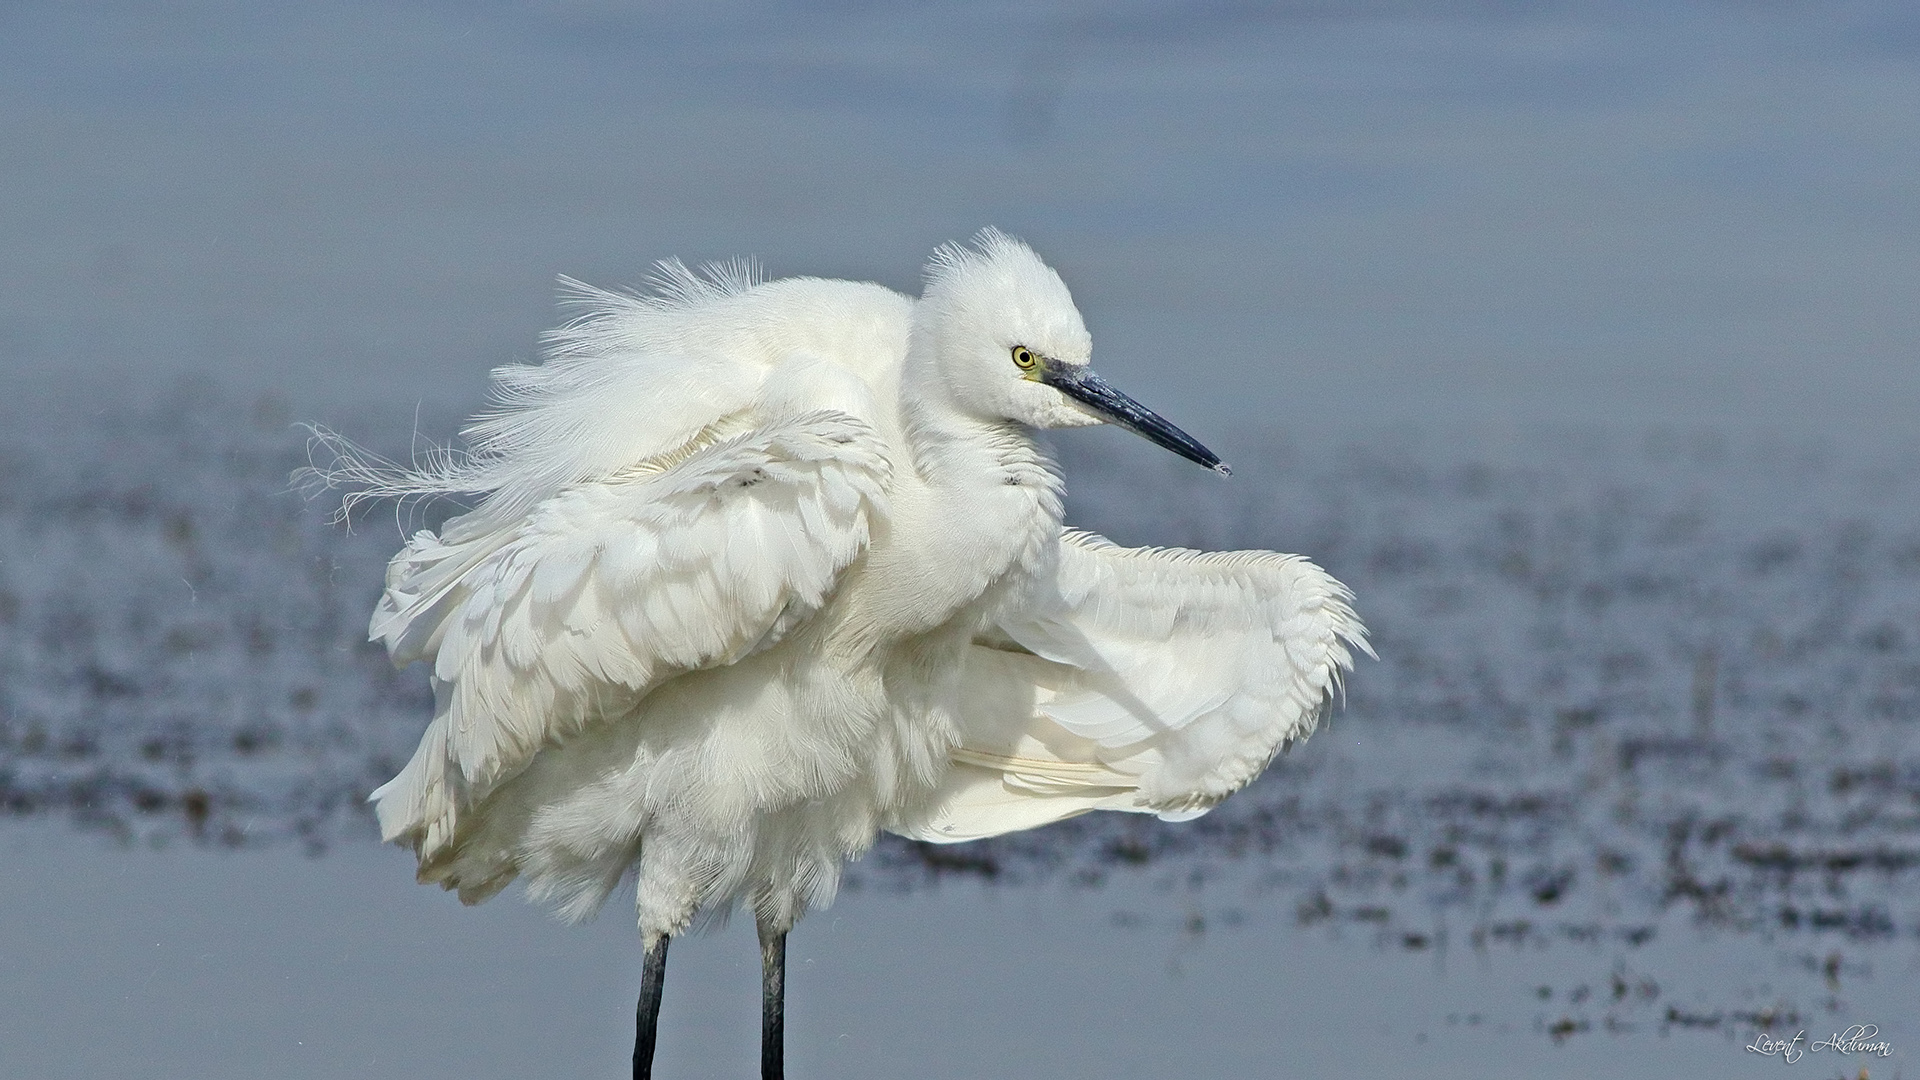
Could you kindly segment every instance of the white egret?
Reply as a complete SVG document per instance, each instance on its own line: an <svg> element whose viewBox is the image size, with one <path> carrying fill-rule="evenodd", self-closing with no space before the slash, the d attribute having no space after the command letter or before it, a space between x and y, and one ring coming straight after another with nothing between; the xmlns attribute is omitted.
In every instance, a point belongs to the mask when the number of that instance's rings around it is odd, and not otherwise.
<svg viewBox="0 0 1920 1080"><path fill-rule="evenodd" d="M553 334L545 363L495 371L496 406L464 430L470 449L409 470L383 465L345 448L326 477L374 496L481 495L473 509L411 539L391 563L370 631L397 663L429 662L437 709L410 763L372 796L384 836L416 851L420 877L480 903L518 877L568 919L588 916L632 873L645 962L633 1071L648 1076L667 944L701 913L750 907L764 948L763 1076L780 1076L785 936L803 912L832 901L844 862L865 852L881 829L939 844L988 837L1102 809L1192 819L1253 779L1284 746L1310 733L1365 634L1340 583L1298 555L1123 548L1062 526L1062 477L1032 431L1114 422L1206 467L1228 471L1208 449L1091 372L1091 338L1061 279L1025 245L992 230L933 254L919 301L872 284L805 278L760 282L738 264L701 273L662 263L654 295L621 295L570 283L587 313Z"/></svg>

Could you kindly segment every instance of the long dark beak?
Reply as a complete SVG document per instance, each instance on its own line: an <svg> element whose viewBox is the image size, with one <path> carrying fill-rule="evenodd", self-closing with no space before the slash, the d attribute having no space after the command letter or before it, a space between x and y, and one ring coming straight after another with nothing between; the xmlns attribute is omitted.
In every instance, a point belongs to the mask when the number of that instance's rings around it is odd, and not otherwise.
<svg viewBox="0 0 1920 1080"><path fill-rule="evenodd" d="M1039 381L1058 390L1111 421L1187 459L1229 476L1231 470L1218 456L1173 424L1113 387L1089 369L1079 365L1052 364L1041 374Z"/></svg>

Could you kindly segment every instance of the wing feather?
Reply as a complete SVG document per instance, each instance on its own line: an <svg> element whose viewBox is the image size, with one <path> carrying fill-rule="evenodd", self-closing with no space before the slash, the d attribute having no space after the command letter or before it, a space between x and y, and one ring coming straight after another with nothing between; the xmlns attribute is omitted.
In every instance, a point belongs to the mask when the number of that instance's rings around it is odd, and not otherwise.
<svg viewBox="0 0 1920 1080"><path fill-rule="evenodd" d="M948 842L994 835L1098 809L1146 812L1177 821L1197 816L1252 780L1283 747L1311 733L1357 648L1370 652L1346 587L1302 557L1255 551L1215 553L1153 548L1125 549L1093 534L1070 531L1062 535L1055 578L1020 608L998 620L1006 639L975 644L961 680L961 748L933 813L899 831L919 839Z"/></svg>
<svg viewBox="0 0 1920 1080"><path fill-rule="evenodd" d="M432 659L436 714L409 765L373 795L386 838L412 840L429 880L457 842L461 814L526 766L538 749L630 707L662 680L682 671L731 662L821 606L846 566L865 549L871 519L884 511L889 468L882 440L865 420L830 409L756 423L739 433L708 442L662 468L640 468L561 489L510 525L450 542L431 532L417 533L389 567L388 587L369 629L399 660Z"/></svg>

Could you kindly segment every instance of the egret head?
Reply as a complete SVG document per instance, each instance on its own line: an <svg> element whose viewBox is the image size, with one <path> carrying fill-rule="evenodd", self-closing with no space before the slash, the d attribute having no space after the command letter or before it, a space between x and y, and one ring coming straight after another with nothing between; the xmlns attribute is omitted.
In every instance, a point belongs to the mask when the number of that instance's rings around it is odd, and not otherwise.
<svg viewBox="0 0 1920 1080"><path fill-rule="evenodd" d="M1113 387L1090 370L1091 337L1061 278L1026 245L991 228L979 232L971 246L949 244L937 250L929 264L916 326L932 370L925 373L941 383L947 400L958 409L985 419L1012 420L1038 428L1062 428L1114 422L1182 456L1223 473L1228 471L1217 456L1178 428Z"/></svg>

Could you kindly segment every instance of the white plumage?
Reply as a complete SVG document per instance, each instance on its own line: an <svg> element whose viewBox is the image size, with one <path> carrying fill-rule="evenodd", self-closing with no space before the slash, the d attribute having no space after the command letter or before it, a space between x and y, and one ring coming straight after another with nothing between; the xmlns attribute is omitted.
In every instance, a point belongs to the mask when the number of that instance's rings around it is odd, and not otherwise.
<svg viewBox="0 0 1920 1080"><path fill-rule="evenodd" d="M1038 603L1002 615L968 652L959 747L933 814L899 831L918 839L959 842L1032 827L1096 809L1150 812L1175 822L1196 817L1256 777L1278 751L1312 731L1341 668L1349 665L1348 643L1365 645L1342 586L1303 558L1264 552L1205 553L1173 549L1122 549L1093 534L1069 530L1062 534L1055 578Z"/></svg>
<svg viewBox="0 0 1920 1080"><path fill-rule="evenodd" d="M1062 282L1025 246L992 231L935 253L920 301L868 284L802 278L758 283L739 265L701 275L664 263L655 295L620 295L573 286L587 313L554 335L546 363L495 372L496 407L466 430L471 449L416 470L382 469L346 452L331 475L376 495L481 494L475 509L411 540L392 562L370 632L399 663L430 663L437 710L411 762L373 796L385 837L414 847L422 876L477 903L518 877L567 916L589 915L634 870L640 930L649 947L705 911L749 903L764 932L783 933L805 910L831 901L843 862L863 853L881 828L933 842L983 838L1101 808L1193 818L1253 779L1280 749L1309 733L1364 636L1343 586L1299 556L1125 548L1062 527L1061 476L1030 430L1117 421L1197 461L1224 469L1206 449L1090 374L1091 340Z"/></svg>

